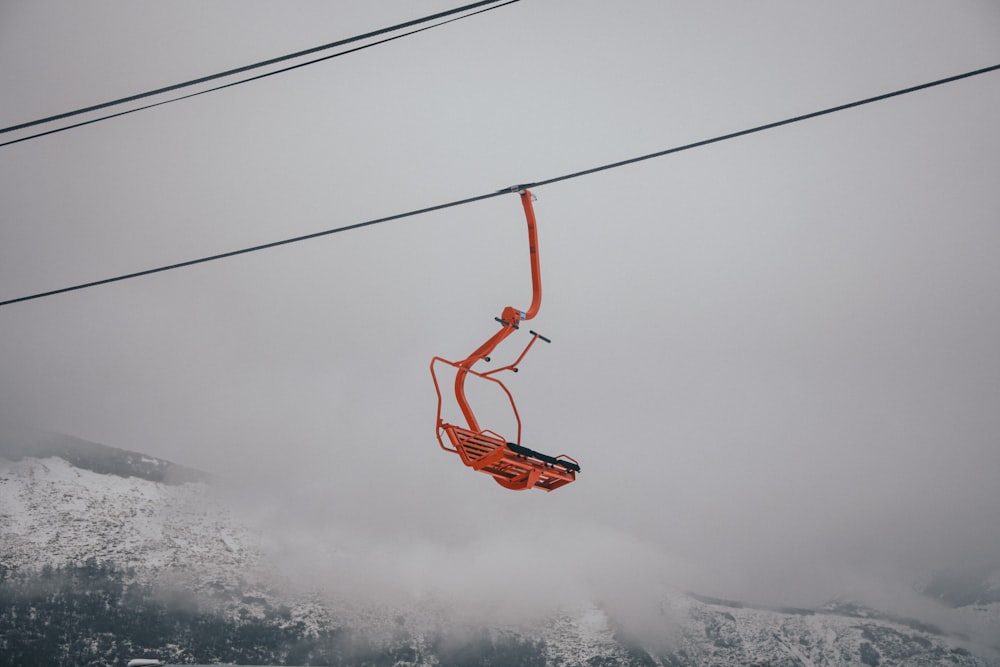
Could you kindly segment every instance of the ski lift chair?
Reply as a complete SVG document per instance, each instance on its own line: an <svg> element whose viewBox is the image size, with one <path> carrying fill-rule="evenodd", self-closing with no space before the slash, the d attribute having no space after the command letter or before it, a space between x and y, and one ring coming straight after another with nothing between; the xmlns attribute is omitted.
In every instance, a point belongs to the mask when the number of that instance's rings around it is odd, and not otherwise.
<svg viewBox="0 0 1000 667"><path fill-rule="evenodd" d="M530 307L524 312L509 306L496 319L501 328L467 357L460 361L452 361L436 356L431 361L430 368L438 400L436 424L436 435L442 449L458 454L465 466L492 476L499 485L512 490L539 489L551 491L574 481L581 468L576 460L566 455L550 456L521 445L521 420L511 393L497 376L505 371L518 372L518 366L538 339L550 343L549 339L532 330L527 345L513 363L485 372L473 370L475 363L490 361L490 356L499 344L520 328L520 322L531 319L537 314L541 300L541 287L536 224L532 203L533 197L528 189L515 187L519 193L527 221L533 297ZM482 428L473 411L465 394L465 382L469 375L498 385L508 399L516 421L516 437L511 441L495 431ZM442 418L442 395L436 371L436 364L445 364L456 369L454 385L455 398L465 420L465 425L449 423Z"/></svg>

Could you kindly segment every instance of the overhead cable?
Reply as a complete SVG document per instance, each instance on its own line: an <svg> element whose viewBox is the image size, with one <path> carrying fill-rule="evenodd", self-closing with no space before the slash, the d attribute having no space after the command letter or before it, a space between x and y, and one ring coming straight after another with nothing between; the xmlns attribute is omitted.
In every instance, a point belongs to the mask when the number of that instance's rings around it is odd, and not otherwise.
<svg viewBox="0 0 1000 667"><path fill-rule="evenodd" d="M181 268L309 240L338 233L472 203L515 192L523 188L535 188L600 172L728 140L880 101L995 71L1000 69L1000 64L840 105L739 131L721 135L691 143L538 181L513 186L500 190L384 217L254 246L177 263L11 299L0 301L1 306L27 301Z"/></svg>
<svg viewBox="0 0 1000 667"><path fill-rule="evenodd" d="M867 98L770 123L659 151L543 180L525 185L529 187L538 187L636 163L756 133L880 101L983 74L1000 69L1000 64L992 66Z"/></svg>
<svg viewBox="0 0 1000 667"><path fill-rule="evenodd" d="M105 120L189 98L282 73L389 42L514 3L521 0L485 0L478 2L317 47L312 48L184 82L32 121L27 122L0 129L0 134L23 129L154 96L275 64L432 21L448 16L453 18L347 50L254 76L185 95L138 107L0 143L1 147ZM495 5L455 17L454 15L485 5Z"/></svg>
<svg viewBox="0 0 1000 667"><path fill-rule="evenodd" d="M499 196L509 191L503 190L415 210L358 223L249 247L191 260L94 281L0 302L0 306L41 298L167 271L223 259L235 256L269 249L377 224L471 203Z"/></svg>

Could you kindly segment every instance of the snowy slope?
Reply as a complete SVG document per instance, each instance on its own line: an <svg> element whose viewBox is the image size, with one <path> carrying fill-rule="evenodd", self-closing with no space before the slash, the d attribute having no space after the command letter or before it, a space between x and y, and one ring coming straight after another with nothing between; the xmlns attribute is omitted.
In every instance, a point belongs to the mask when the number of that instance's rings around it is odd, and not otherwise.
<svg viewBox="0 0 1000 667"><path fill-rule="evenodd" d="M876 665L989 664L989 655L982 660L971 653L978 648L959 639L880 617L878 613L846 613L833 609L776 611L708 601L692 596L675 596L664 605L665 616L680 621L680 636L666 654L665 664L702 664L735 664Z"/></svg>
<svg viewBox="0 0 1000 667"><path fill-rule="evenodd" d="M635 664L673 667L711 665L798 665L808 667L858 667L877 665L1000 665L997 654L957 638L917 629L903 623L820 610L768 610L708 599L674 590L665 596L659 616L648 624L645 638L631 637L596 605L557 618L540 634L548 648L548 665ZM659 627L657 637L650 639L648 627Z"/></svg>
<svg viewBox="0 0 1000 667"><path fill-rule="evenodd" d="M184 572L191 580L185 583L195 590L236 589L261 572L262 562L253 533L233 520L228 511L205 482L170 485L141 478L98 473L77 467L56 456L42 459L27 457L17 461L0 459L0 564L13 569L81 563L93 559L139 569L146 576Z"/></svg>
<svg viewBox="0 0 1000 667"><path fill-rule="evenodd" d="M100 473L70 464L60 457L22 457L16 460L0 458L0 567L21 571L98 560L134 569L132 577L151 579L162 577L215 601L221 613L231 618L274 618L274 609L284 609L278 622L308 638L350 626L362 631L373 655L396 655L392 665L430 665L448 662L441 654L458 635L476 637L502 661L502 655L525 655L553 666L590 665L932 665L1000 665L996 655L984 647L848 605L833 605L817 610L772 610L704 598L675 590L664 590L659 616L648 620L644 637L634 637L597 603L569 609L531 627L463 628L440 601L416 603L405 609L342 607L316 596L294 597L281 594L253 531L239 523L206 481L169 484L139 477ZM994 602L959 610L996 622Z"/></svg>

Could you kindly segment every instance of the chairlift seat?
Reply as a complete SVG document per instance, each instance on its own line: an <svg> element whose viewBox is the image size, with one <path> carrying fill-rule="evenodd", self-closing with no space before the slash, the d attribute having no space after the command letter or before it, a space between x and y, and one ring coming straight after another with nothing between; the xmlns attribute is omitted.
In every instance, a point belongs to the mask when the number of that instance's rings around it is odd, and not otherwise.
<svg viewBox="0 0 1000 667"><path fill-rule="evenodd" d="M564 455L553 457L507 441L489 432L476 432L452 424L442 423L441 427L465 464L475 470L490 474L500 485L512 490L521 490L535 488L551 491L575 480L580 467L576 461Z"/></svg>

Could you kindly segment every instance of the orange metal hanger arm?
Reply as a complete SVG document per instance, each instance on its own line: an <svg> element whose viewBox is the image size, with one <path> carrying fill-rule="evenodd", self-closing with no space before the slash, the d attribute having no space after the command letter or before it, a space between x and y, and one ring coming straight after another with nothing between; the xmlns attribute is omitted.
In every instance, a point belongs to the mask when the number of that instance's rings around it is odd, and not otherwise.
<svg viewBox="0 0 1000 667"><path fill-rule="evenodd" d="M469 371L475 363L488 358L495 348L518 328L520 321L533 319L540 308L541 300L541 278L536 223L532 202L532 196L529 190L521 189L520 196L527 223L532 286L532 300L528 310L522 311L510 306L505 307L499 319L502 328L480 346L458 365L455 382L456 399L471 431L482 431L464 393L464 384Z"/></svg>

